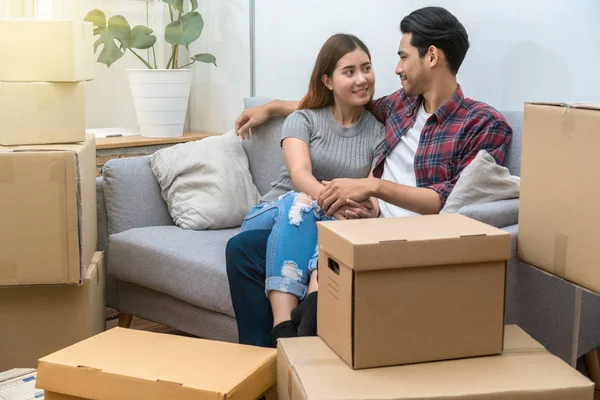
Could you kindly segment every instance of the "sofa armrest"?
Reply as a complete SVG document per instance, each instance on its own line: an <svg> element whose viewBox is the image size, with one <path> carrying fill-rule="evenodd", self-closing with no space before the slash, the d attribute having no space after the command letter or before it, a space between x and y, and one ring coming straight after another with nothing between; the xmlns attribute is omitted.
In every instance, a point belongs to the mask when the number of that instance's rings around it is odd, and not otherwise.
<svg viewBox="0 0 600 400"><path fill-rule="evenodd" d="M122 232L133 228L174 225L166 204L161 195L161 189L152 172L148 157L138 157L111 159L103 166L103 181L104 197L107 216L108 235Z"/></svg>
<svg viewBox="0 0 600 400"><path fill-rule="evenodd" d="M463 215L499 228L501 228L513 225L518 224L519 199L509 199L465 206L458 210L459 214Z"/></svg>
<svg viewBox="0 0 600 400"><path fill-rule="evenodd" d="M106 252L108 245L108 229L107 216L104 197L103 181L103 177L96 177L96 191L97 213L97 250Z"/></svg>

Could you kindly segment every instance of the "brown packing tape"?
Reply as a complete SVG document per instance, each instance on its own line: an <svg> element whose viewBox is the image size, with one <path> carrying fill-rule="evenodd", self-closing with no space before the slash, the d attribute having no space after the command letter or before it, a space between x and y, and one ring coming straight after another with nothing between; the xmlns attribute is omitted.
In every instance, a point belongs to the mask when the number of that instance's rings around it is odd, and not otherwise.
<svg viewBox="0 0 600 400"><path fill-rule="evenodd" d="M75 190L77 210L78 248L80 270L79 271L80 277L84 276L87 267L86 263L90 260L84 260L84 245L83 240L84 230L83 221L84 219L82 203L81 182L81 169L86 167L81 163L79 154L75 152L75 167L74 171L75 175Z"/></svg>
<svg viewBox="0 0 600 400"><path fill-rule="evenodd" d="M11 183L15 181L15 174L14 163L12 157L12 153L0 153L0 183Z"/></svg>
<svg viewBox="0 0 600 400"><path fill-rule="evenodd" d="M57 152L53 158L48 174L49 180L54 183L63 187L63 190L57 190L58 218L58 225L59 237L63 238L60 263L61 267L61 274L63 282L71 282L70 267L72 260L71 252L72 240L69 234L69 228L72 224L69 211L73 209L74 205L73 194L68 191L69 186L68 184L72 179L72 171L69 160L75 157L70 157L65 154L70 152Z"/></svg>
<svg viewBox="0 0 600 400"><path fill-rule="evenodd" d="M68 281L79 280L84 276L88 265L82 265L82 258L80 250L80 213L81 207L79 193L78 156L76 152L69 152L69 156L63 158L65 163L62 176L65 181L64 192L66 197L65 202L65 207L61 210L64 214L61 217L61 233L62 237L68 238L66 242L66 250L64 254L64 267L63 274ZM71 276L72 267L70 266L74 264L78 265L77 272L75 277Z"/></svg>
<svg viewBox="0 0 600 400"><path fill-rule="evenodd" d="M17 264L13 263L3 262L0 261L0 282L4 285L15 285L19 283L19 279L18 268Z"/></svg>
<svg viewBox="0 0 600 400"><path fill-rule="evenodd" d="M565 135L572 138L575 131L575 120L576 110L570 105L565 105L564 110L564 114L562 120L562 131Z"/></svg>
<svg viewBox="0 0 600 400"><path fill-rule="evenodd" d="M567 235L559 233L555 236L554 256L553 269L553 273L562 277L565 277L566 272L567 268L567 259L568 239Z"/></svg>

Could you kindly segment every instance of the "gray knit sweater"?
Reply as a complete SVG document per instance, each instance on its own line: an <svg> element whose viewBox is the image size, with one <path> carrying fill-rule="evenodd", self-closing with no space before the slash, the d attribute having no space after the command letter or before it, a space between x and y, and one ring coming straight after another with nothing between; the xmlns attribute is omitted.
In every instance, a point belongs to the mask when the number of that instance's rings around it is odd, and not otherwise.
<svg viewBox="0 0 600 400"><path fill-rule="evenodd" d="M325 180L329 181L335 178L364 178L368 176L374 160L374 156L385 139L385 127L370 113L365 111L357 122L351 127L346 128L340 125L335 118L331 107L321 109L296 111L286 118L282 131L282 141L291 137L301 139L309 145L309 149L313 176L319 181ZM284 163L278 180L272 183L273 189L263 196L262 201L274 201L281 195L294 189L287 166Z"/></svg>

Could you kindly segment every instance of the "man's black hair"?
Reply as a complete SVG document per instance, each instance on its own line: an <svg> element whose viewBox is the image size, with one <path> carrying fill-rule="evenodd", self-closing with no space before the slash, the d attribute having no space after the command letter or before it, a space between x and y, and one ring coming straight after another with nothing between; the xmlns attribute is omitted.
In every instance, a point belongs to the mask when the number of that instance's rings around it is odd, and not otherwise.
<svg viewBox="0 0 600 400"><path fill-rule="evenodd" d="M400 29L403 34L412 33L411 45L417 48L421 57L426 54L430 46L434 46L443 51L448 63L449 68L452 73L456 75L466 55L469 45L468 36L464 27L455 16L445 9L441 7L426 7L414 11L403 19L400 25Z"/></svg>

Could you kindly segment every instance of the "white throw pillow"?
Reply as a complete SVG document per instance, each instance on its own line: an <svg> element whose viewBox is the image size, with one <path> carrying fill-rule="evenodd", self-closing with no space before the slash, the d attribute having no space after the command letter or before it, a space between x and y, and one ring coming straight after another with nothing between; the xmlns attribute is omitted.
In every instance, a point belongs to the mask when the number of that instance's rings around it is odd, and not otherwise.
<svg viewBox="0 0 600 400"><path fill-rule="evenodd" d="M171 216L176 225L186 229L202 230L207 229L219 229L240 226L244 218L250 210L260 199L259 193L253 182L249 169L248 160L241 143L233 130L225 134L211 137L198 141L181 144L162 149L149 156L152 171L161 188L161 195L166 202Z"/></svg>
<svg viewBox="0 0 600 400"><path fill-rule="evenodd" d="M516 176L512 176L507 168L497 164L492 156L486 150L480 150L477 155L473 160L462 172L459 178L447 200L446 204L440 213L455 213L463 207L468 205L484 203L500 200L519 198L520 190L520 178Z"/></svg>

